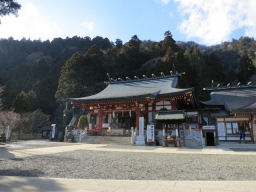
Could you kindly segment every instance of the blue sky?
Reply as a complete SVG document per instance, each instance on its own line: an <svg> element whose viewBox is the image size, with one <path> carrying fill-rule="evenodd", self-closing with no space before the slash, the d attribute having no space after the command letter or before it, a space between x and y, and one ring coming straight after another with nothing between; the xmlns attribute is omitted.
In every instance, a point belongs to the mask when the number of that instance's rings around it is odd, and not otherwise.
<svg viewBox="0 0 256 192"><path fill-rule="evenodd" d="M119 38L126 42L135 34L142 40L149 40L158 41L163 39L163 35L165 31L170 30L175 40L186 41L194 41L201 44L212 45L244 36L256 37L256 12L254 9L256 6L256 0L162 0L63 0L17 0L22 6L18 17L13 16L9 16L1 18L0 33L0 38L7 38L11 36L17 39L25 38L46 40L47 39L51 40L56 37L71 37L76 35L82 37L89 36L92 38L98 35L103 37L107 37L112 41Z"/></svg>

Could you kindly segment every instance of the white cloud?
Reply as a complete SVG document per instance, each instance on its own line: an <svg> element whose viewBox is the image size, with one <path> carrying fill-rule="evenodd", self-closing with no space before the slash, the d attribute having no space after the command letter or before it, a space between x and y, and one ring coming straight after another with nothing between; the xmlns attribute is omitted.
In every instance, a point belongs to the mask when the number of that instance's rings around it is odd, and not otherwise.
<svg viewBox="0 0 256 192"><path fill-rule="evenodd" d="M80 25L82 26L88 30L89 32L93 32L95 27L95 26L94 22L89 21L85 21Z"/></svg>
<svg viewBox="0 0 256 192"><path fill-rule="evenodd" d="M236 30L241 29L245 30L245 35L256 37L256 21L255 23L256 13L255 9L256 5L256 0L206 0L174 0L178 5L178 11L184 18L180 24L179 29L182 33L186 34L188 38L195 37L199 38L202 43L210 45L219 43L228 40L231 34Z"/></svg>
<svg viewBox="0 0 256 192"><path fill-rule="evenodd" d="M161 0L162 3L167 4L171 1L169 0Z"/></svg>
<svg viewBox="0 0 256 192"><path fill-rule="evenodd" d="M32 39L39 39L44 40L48 39L52 40L55 37L65 37L64 33L60 27L53 21L49 22L44 19L35 5L33 4L28 0L24 0L23 2L22 0L22 7L20 11L19 12L18 17L16 17L12 15L1 18L0 31L0 38L7 38L11 36L15 39L21 39L24 37Z"/></svg>

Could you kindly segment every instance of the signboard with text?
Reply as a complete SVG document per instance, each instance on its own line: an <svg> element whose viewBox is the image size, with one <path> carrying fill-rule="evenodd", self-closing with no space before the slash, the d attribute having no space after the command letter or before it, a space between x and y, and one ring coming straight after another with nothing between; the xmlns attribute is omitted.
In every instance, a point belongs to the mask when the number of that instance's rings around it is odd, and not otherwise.
<svg viewBox="0 0 256 192"><path fill-rule="evenodd" d="M154 142L155 138L154 130L154 126L152 123L151 125L147 125L147 142Z"/></svg>
<svg viewBox="0 0 256 192"><path fill-rule="evenodd" d="M215 130L217 128L213 125L209 125L205 126L202 126L203 130Z"/></svg>

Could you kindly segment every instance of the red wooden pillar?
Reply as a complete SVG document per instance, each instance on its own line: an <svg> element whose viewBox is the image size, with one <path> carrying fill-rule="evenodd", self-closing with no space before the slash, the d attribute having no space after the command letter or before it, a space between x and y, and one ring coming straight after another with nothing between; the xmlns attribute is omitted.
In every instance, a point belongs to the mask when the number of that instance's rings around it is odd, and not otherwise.
<svg viewBox="0 0 256 192"><path fill-rule="evenodd" d="M101 136L102 136L102 132L103 118L103 114L102 109L99 109L99 120L98 131L98 135Z"/></svg>
<svg viewBox="0 0 256 192"><path fill-rule="evenodd" d="M176 110L177 109L176 106L176 101L172 101L171 103L171 107L172 109L170 110Z"/></svg>
<svg viewBox="0 0 256 192"><path fill-rule="evenodd" d="M152 112L156 112L156 102L153 102L152 105Z"/></svg>
<svg viewBox="0 0 256 192"><path fill-rule="evenodd" d="M145 104L145 108L146 120L146 125L149 123L148 118L149 120L148 113L148 103Z"/></svg>

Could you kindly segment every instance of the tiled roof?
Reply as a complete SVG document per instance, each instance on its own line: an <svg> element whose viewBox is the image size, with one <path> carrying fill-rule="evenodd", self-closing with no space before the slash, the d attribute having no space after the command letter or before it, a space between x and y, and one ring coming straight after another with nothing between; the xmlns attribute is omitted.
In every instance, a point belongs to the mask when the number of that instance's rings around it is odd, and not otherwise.
<svg viewBox="0 0 256 192"><path fill-rule="evenodd" d="M202 102L203 104L208 105L224 106L227 111L242 109L250 108L254 107L256 110L256 103L255 105L256 99L256 88L239 88L235 89L230 89L215 91L211 92L211 100Z"/></svg>
<svg viewBox="0 0 256 192"><path fill-rule="evenodd" d="M155 97L163 95L181 94L185 92L191 91L191 89L180 89L175 87L177 87L178 77L164 77L162 78L150 79L146 79L127 81L117 82L108 84L108 85L105 89L98 93L97 94L85 97L77 98L70 98L69 100L76 102L91 102L109 100L117 100L132 99L136 99L148 97Z"/></svg>

